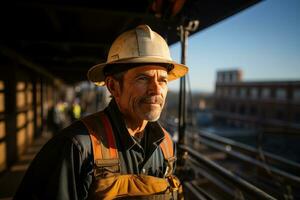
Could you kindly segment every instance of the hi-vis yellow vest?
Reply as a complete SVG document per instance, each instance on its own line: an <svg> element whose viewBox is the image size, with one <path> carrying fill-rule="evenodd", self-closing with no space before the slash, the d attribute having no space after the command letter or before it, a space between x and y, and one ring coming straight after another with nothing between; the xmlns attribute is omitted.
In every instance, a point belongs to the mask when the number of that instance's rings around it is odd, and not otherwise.
<svg viewBox="0 0 300 200"><path fill-rule="evenodd" d="M112 127L105 113L103 111L94 114L82 119L82 121L88 130L91 139L94 158L94 168L93 181L89 193L89 199L99 200L102 199L108 200L115 199L178 199L178 190L181 190L180 183L178 179L172 174L173 170L173 164L176 159L173 148L173 143L168 133L164 129L165 136L163 140L160 144L160 147L168 164L167 171L164 178L160 178L148 175L128 174L120 174L120 162Z"/></svg>

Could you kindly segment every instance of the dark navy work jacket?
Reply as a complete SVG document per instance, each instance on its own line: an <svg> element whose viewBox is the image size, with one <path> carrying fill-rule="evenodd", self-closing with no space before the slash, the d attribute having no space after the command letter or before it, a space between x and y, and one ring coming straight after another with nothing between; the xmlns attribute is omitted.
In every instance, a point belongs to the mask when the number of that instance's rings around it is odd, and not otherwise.
<svg viewBox="0 0 300 200"><path fill-rule="evenodd" d="M69 200L86 199L88 196L88 192L93 179L93 159L91 143L87 129L81 121L77 121L68 127L64 129L47 143L37 155L30 165L15 195L14 200L25 199L54 200L58 199L63 200ZM122 174L145 174L163 178L167 164L164 160L164 157L159 145L164 137L164 133L158 122L149 122L146 127L144 138L138 143L128 132L121 114L114 100L112 100L109 105L104 111L109 118L113 128L120 159Z"/></svg>

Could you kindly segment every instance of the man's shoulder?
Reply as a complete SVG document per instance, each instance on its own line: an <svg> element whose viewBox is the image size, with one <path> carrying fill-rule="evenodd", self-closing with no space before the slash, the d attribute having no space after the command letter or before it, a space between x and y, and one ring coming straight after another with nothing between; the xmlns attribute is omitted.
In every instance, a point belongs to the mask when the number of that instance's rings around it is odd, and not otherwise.
<svg viewBox="0 0 300 200"><path fill-rule="evenodd" d="M62 138L69 139L76 145L80 148L86 148L86 147L90 148L91 144L89 133L90 135L89 130L85 122L87 120L92 119L96 119L102 111L94 113L93 113L86 116L81 119L76 121L67 127L62 130L60 134ZM101 120L97 120L98 123Z"/></svg>
<svg viewBox="0 0 300 200"><path fill-rule="evenodd" d="M54 144L71 144L72 146L74 145L82 152L87 150L91 148L91 143L88 130L87 129L81 120L79 120L74 122L65 128L63 129L48 142ZM67 148L68 145L66 145Z"/></svg>
<svg viewBox="0 0 300 200"><path fill-rule="evenodd" d="M65 128L61 130L59 134L57 134L62 136L60 137L71 138L78 137L87 135L88 137L88 131L87 129L81 120L77 120Z"/></svg>

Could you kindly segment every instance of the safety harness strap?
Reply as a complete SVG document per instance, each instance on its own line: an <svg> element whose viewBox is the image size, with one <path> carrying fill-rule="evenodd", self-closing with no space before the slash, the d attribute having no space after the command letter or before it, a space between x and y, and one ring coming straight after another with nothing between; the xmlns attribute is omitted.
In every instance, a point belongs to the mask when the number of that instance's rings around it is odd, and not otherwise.
<svg viewBox="0 0 300 200"><path fill-rule="evenodd" d="M115 164L116 160L119 158L114 136L112 128L110 123L107 117L104 113L103 111L102 111L89 116L81 120L84 124L88 130L92 144L93 151L94 157L94 163L97 165L107 165L111 163L109 162L114 162L111 164Z"/></svg>
<svg viewBox="0 0 300 200"><path fill-rule="evenodd" d="M168 160L169 158L174 157L173 143L171 138L168 132L163 128L162 127L164 134L164 138L162 142L160 144L160 148L161 148L164 155L164 158Z"/></svg>
<svg viewBox="0 0 300 200"><path fill-rule="evenodd" d="M81 120L85 125L89 132L93 148L94 160L96 164L101 160L118 159L118 153L112 128L108 118L102 111L81 119ZM164 135L164 140L160 143L160 147L163 153L165 159L168 160L174 158L173 142L168 132L163 128Z"/></svg>
<svg viewBox="0 0 300 200"><path fill-rule="evenodd" d="M160 143L160 147L164 155L164 157L167 163L167 167L165 172L164 177L168 177L172 175L173 173L173 169L174 163L176 160L176 156L174 154L173 143L171 138L168 132L163 128L162 127L164 134L164 138L162 142Z"/></svg>
<svg viewBox="0 0 300 200"><path fill-rule="evenodd" d="M120 169L118 152L114 135L112 127L110 122L108 118L103 111L102 111L82 119L82 121L85 125L89 132L90 138L92 143L92 147L94 156L94 162L97 167L95 169L95 176L102 176L113 175L113 173L120 173ZM161 149L164 157L167 163L167 167L166 171L164 175L166 177L170 176L173 172L173 165L177 158L174 155L173 143L171 138L169 134L166 130L162 128L164 134L164 138L160 144Z"/></svg>

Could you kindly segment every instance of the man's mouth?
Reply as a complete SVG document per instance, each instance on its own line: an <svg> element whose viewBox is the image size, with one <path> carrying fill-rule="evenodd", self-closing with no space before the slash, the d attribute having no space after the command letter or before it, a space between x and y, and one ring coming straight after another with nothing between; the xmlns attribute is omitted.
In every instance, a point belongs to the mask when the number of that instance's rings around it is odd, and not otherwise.
<svg viewBox="0 0 300 200"><path fill-rule="evenodd" d="M147 97L148 96L144 97L141 99L141 101L142 103L154 105L162 105L163 103L163 99L161 97L157 96L153 96Z"/></svg>

